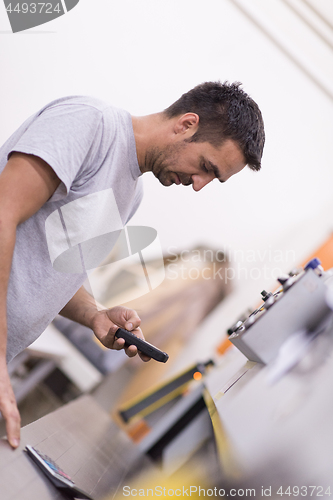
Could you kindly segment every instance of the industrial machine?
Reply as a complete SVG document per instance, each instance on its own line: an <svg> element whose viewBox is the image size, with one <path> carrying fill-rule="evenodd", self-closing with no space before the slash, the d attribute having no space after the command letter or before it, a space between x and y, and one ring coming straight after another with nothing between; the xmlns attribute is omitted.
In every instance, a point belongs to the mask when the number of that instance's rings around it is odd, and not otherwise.
<svg viewBox="0 0 333 500"><path fill-rule="evenodd" d="M313 259L302 269L298 269L277 279L281 286L274 292L261 291L263 304L249 315L244 321L240 320L228 330L230 340L249 360L265 364L272 362L278 355L283 345L293 336L301 338L307 343L323 329L332 316L331 303L331 295L333 291L333 270L324 273L319 259Z"/></svg>

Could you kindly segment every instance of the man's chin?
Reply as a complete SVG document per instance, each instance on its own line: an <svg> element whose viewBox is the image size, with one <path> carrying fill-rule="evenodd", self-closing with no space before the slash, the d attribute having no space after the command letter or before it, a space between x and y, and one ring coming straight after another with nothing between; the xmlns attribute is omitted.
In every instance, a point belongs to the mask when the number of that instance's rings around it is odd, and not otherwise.
<svg viewBox="0 0 333 500"><path fill-rule="evenodd" d="M162 185L166 187L170 186L175 183L174 182L173 180L167 177L162 176L158 176L160 177L157 177L159 181Z"/></svg>

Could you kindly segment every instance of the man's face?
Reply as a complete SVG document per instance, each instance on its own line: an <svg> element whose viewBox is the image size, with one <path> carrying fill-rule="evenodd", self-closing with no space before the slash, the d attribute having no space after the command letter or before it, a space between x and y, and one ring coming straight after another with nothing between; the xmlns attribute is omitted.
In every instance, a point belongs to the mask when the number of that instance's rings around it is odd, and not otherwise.
<svg viewBox="0 0 333 500"><path fill-rule="evenodd" d="M163 149L153 148L148 152L152 172L164 186L169 186L173 184L192 185L194 190L198 191L214 179L218 178L221 182L225 182L230 177L239 172L245 167L246 163L242 153L236 143L228 138L218 149L207 142L188 142L184 140L168 145Z"/></svg>

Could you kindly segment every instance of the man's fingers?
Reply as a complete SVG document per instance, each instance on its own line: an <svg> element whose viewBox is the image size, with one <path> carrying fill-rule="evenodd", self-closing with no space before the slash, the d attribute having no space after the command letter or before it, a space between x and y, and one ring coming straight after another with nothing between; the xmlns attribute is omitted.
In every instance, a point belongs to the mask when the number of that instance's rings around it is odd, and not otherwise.
<svg viewBox="0 0 333 500"><path fill-rule="evenodd" d="M126 322L125 326L126 330L131 331L134 329L134 326L132 322Z"/></svg>
<svg viewBox="0 0 333 500"><path fill-rule="evenodd" d="M11 385L10 380L7 369L6 367L0 370L0 410L3 417L6 423L7 438L10 444L13 448L17 448L19 446L20 436L20 425L21 421L19 412L17 406L14 393Z"/></svg>
<svg viewBox="0 0 333 500"><path fill-rule="evenodd" d="M14 448L18 448L20 441L20 426L21 420L19 412L15 401L7 401L2 404L2 410L1 412L6 422L6 427L7 437L9 444Z"/></svg>
<svg viewBox="0 0 333 500"><path fill-rule="evenodd" d="M149 361L151 358L139 352L136 346L134 345L125 346L125 340L121 338L116 338L115 333L119 327L126 329L144 341L144 336L140 328L141 320L135 310L121 306L117 306L105 311L111 323L108 334L104 339L103 343L106 347L118 350L124 349L127 356L132 358L138 354L143 361Z"/></svg>
<svg viewBox="0 0 333 500"><path fill-rule="evenodd" d="M134 344L125 347L125 340L122 338L118 338L120 339L115 338L114 347L112 348L119 350L123 348L125 352L128 357L133 357L139 354L139 357L145 362L149 361L151 358L148 356L140 352ZM138 337L144 340L144 336L140 328L133 330L132 333L134 334Z"/></svg>
<svg viewBox="0 0 333 500"><path fill-rule="evenodd" d="M131 309L121 306L117 306L107 311L108 316L112 322L130 331L139 327L141 323L141 320L135 310Z"/></svg>
<svg viewBox="0 0 333 500"><path fill-rule="evenodd" d="M113 349L118 350L119 350L123 349L125 344L125 340L122 338L116 338L116 336L114 341L113 348Z"/></svg>
<svg viewBox="0 0 333 500"><path fill-rule="evenodd" d="M115 337L113 348L117 350L124 349L127 356L132 357L136 355L138 351L137 352L137 348L135 345L125 346L125 341L124 339L120 337L120 338ZM140 329L131 332L141 338L144 338Z"/></svg>
<svg viewBox="0 0 333 500"><path fill-rule="evenodd" d="M18 410L16 409L17 411L12 411L9 416L6 420L6 424L7 438L9 442L9 443L13 448L17 448L19 446L20 442L20 425L21 421L20 416Z"/></svg>
<svg viewBox="0 0 333 500"><path fill-rule="evenodd" d="M135 345L131 345L125 348L125 352L128 357L133 357L137 355L138 351L136 346Z"/></svg>
<svg viewBox="0 0 333 500"><path fill-rule="evenodd" d="M139 356L140 357L142 361L147 362L151 360L151 357L148 356L140 352L138 352Z"/></svg>
<svg viewBox="0 0 333 500"><path fill-rule="evenodd" d="M141 320L135 310L128 309L127 313L129 316L126 321L125 326L126 329L130 331L131 331L139 327L141 323Z"/></svg>
<svg viewBox="0 0 333 500"><path fill-rule="evenodd" d="M129 357L133 357L137 355L138 354L142 361L146 362L150 360L151 358L148 356L138 351L137 347L133 345L129 346L130 347L125 348L126 355Z"/></svg>

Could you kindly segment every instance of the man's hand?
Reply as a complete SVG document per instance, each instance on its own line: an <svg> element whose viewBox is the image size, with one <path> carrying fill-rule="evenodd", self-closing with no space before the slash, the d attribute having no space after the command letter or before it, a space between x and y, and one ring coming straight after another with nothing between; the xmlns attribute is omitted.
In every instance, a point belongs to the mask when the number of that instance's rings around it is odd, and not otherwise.
<svg viewBox="0 0 333 500"><path fill-rule="evenodd" d="M96 336L105 347L117 350L124 349L128 357L134 357L137 353L144 362L149 361L151 358L137 351L137 347L133 345L124 347L125 342L123 338L116 339L114 335L118 328L122 327L136 335L143 340L145 339L139 326L141 321L135 310L120 306L118 306L113 308L96 312L92 324L92 328Z"/></svg>
<svg viewBox="0 0 333 500"><path fill-rule="evenodd" d="M139 328L141 321L136 311L125 307L119 306L109 309L103 309L101 305L96 303L95 299L89 295L83 285L60 312L62 316L77 322L93 330L95 335L104 346L108 348L117 350L124 349L128 357L134 357L138 352L137 347L133 345L126 347L124 339L115 339L114 335L119 327L125 328L144 340L144 337L140 328ZM144 361L149 361L151 358L139 352L140 358Z"/></svg>
<svg viewBox="0 0 333 500"><path fill-rule="evenodd" d="M4 419L5 419L6 423L7 438L10 444L13 448L17 448L19 446L20 436L20 423L21 421L15 398L8 373L6 365L3 365L0 370L0 410Z"/></svg>

